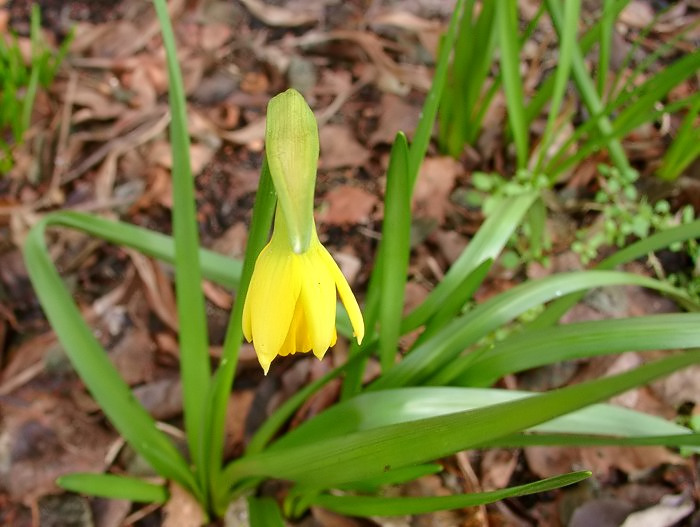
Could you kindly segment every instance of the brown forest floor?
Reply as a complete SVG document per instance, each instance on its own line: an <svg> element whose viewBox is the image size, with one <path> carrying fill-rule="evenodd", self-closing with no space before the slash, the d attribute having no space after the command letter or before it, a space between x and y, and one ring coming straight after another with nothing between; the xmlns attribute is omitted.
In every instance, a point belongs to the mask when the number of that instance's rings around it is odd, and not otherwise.
<svg viewBox="0 0 700 527"><path fill-rule="evenodd" d="M18 248L30 227L43 213L60 208L93 212L169 233L171 212L166 75L157 22L149 1L72 1L46 0L40 2L48 38L60 38L73 25L77 32L68 58L50 91L40 95L25 145L16 150L16 166L0 183L0 524L56 526L182 525L186 503L177 496L163 509L61 494L53 482L58 475L73 471L122 470L138 474L148 472L104 419L72 369L46 321L29 282ZM322 151L316 206L320 234L360 296L367 282L382 218L383 177L390 143L398 129L412 133L431 77L435 49L454 2L445 0L314 1L206 0L175 0L171 5L187 91L201 243L233 257L241 257L260 166L267 99L291 85L303 92L320 118ZM667 523L633 523L629 525L700 525L700 514L693 514L699 492L696 463L664 448L526 448L464 453L444 461L448 477L431 477L399 490L409 495L496 489L584 467L594 471L594 478L576 488L503 502L492 506L410 518L363 520L344 518L316 509L299 523L305 526L550 526L567 525L600 527L618 525L631 512L655 507ZM170 269L140 255L65 229L50 233L50 250L81 308L136 394L156 418L179 428L181 409L175 308ZM504 145L505 101L497 99L488 113L482 138L458 160L443 156L432 146L421 172L414 202L415 236L406 301L410 308L424 298L477 230L483 216L461 200L475 170L512 174L512 153ZM227 422L227 454L239 454L248 435L283 399L343 360L347 345L341 342L323 363L308 357L281 358L264 378L250 346L245 346L232 399L238 411ZM547 225L553 242L550 268L534 263L512 269L498 267L477 295L483 299L528 278L581 267L570 247L576 227L596 220L584 205L596 192L595 166L606 158L604 153L579 168L549 200L558 205ZM505 379L507 387L542 390L635 367L643 360L633 352L559 366ZM688 370L656 385L620 396L618 403L672 418L682 405L700 400L697 370ZM670 302L634 287L599 292L567 315L568 321L675 310ZM625 145L643 177L641 184L678 207L690 202L700 211L696 180L665 188L647 176L667 144L660 131L652 129L629 139ZM233 298L230 292L207 282L206 291L213 359L219 351ZM539 28L536 46L525 48L526 88L534 86L552 69L552 35ZM636 1L621 19L616 44L626 50L651 11L665 2ZM0 32L10 28L26 36L30 1L0 1ZM317 413L336 399L338 384L321 391L295 420ZM677 1L685 17L697 18L697 3ZM649 49L668 36L660 29L651 32ZM521 14L532 17L534 1L522 0ZM631 266L636 272L651 274L643 261ZM683 267L687 262L669 257L668 267ZM598 2L584 2L591 15ZM671 522L680 509L688 512Z"/></svg>

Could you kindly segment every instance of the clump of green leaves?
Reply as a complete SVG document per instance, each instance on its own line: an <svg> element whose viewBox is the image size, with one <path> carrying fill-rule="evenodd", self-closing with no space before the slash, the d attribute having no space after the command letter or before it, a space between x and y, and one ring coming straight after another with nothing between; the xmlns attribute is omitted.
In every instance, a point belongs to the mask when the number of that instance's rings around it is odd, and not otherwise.
<svg viewBox="0 0 700 527"><path fill-rule="evenodd" d="M459 16L452 17L431 89L411 143L399 132L392 147L387 172L385 222L365 300L366 339L350 348L348 360L294 394L269 416L251 438L243 455L229 461L223 459L224 426L240 349L242 307L256 258L268 239L276 198L267 163L263 164L244 260L238 262L199 247L190 167L185 96L166 0L153 0L162 30L170 80L171 138L173 157L173 238L125 223L73 211L59 211L45 216L30 230L23 248L27 270L48 318L75 368L106 415L128 443L163 477L183 487L212 515L223 516L232 500L248 495L251 527L284 526L283 514L298 518L312 505L355 516L405 515L478 505L575 483L591 475L582 471L486 493L396 498L371 495L381 485L396 484L441 471L433 461L469 448L535 445L655 445L698 447L700 435L670 421L610 405L594 404L700 361L700 314L693 312L557 325L562 316L591 288L635 284L665 293L695 312L700 310L683 292L653 278L608 270L676 242L699 237L700 220L641 240L599 263L598 270L553 275L521 284L479 303L472 298L520 224L529 223L533 240L539 240L546 212L539 191L524 191L539 179L522 176L521 189L496 184L502 194L466 248L423 302L405 315L403 296L408 275L411 198L419 168L427 152ZM81 314L51 259L45 240L45 229L54 225L74 228L175 264L185 433L190 456L185 457L133 395ZM549 364L607 354L660 349L686 350L623 373L540 394L487 388L503 376ZM159 503L169 498L164 485L119 474L75 474L58 481L63 488L105 497ZM201 281L202 277L238 290L218 367L212 373ZM290 431L284 426L311 396L332 380L342 378L341 401ZM283 505L255 493L268 478L292 482ZM366 385L368 357L377 354L382 372ZM338 310L338 334L352 336L347 314ZM423 329L406 353L400 353L399 338ZM513 19L498 15L501 37L508 35ZM516 320L525 322L522 331L507 333L499 330ZM458 0L457 14L466 1ZM492 334L499 340L482 340Z"/></svg>
<svg viewBox="0 0 700 527"><path fill-rule="evenodd" d="M653 203L645 196L641 196L635 184L640 174L633 170L621 171L614 167L601 165L598 167L600 188L594 198L593 208L600 212L599 221L591 227L579 229L576 234L576 240L571 247L580 257L583 263L588 263L597 258L601 249L606 246L624 247L631 237L644 239L653 233L665 230L680 224L687 224L695 220L695 214L691 205L685 206L676 213L672 212L670 203L664 199ZM675 252L684 248L692 250L689 244L676 243L668 247Z"/></svg>
<svg viewBox="0 0 700 527"><path fill-rule="evenodd" d="M16 35L12 34L0 37L0 174L10 170L13 164L11 148L16 144L21 144L25 134L31 123L32 110L37 93L40 88L46 89L50 86L59 67L67 52L72 35L65 40L57 51L52 49L41 34L39 5L33 4L31 12L30 32L31 48L31 56L29 64L25 63Z"/></svg>
<svg viewBox="0 0 700 527"><path fill-rule="evenodd" d="M440 108L439 144L442 151L454 157L460 157L465 144L474 145L479 137L487 111L497 93L502 92L506 102L508 122L502 133L515 146L517 167L547 174L553 185L570 170L598 151L606 149L613 165L623 172L631 168L621 141L643 124L659 122L664 115L685 115L658 170L659 178L674 180L700 155L698 119L700 99L696 92L677 101L668 96L673 89L690 79L700 68L700 50L674 58L677 43L694 26L690 25L666 42L635 66L632 58L657 19L638 36L615 74L610 69L612 35L617 17L630 0L604 1L598 20L582 31L580 25L581 0L563 2L545 0L527 26L519 30L517 2L511 0L483 3L481 8L473 1L465 2L456 46ZM557 67L530 92L526 94L520 72L520 55L525 44L533 35L542 16L548 17L558 36ZM572 84L581 106L590 117L582 122L576 122L577 112L564 103ZM531 124L545 112L548 116L546 127L538 144L530 144ZM586 63L598 45L596 74L590 74ZM565 133L567 123L572 123L573 133Z"/></svg>

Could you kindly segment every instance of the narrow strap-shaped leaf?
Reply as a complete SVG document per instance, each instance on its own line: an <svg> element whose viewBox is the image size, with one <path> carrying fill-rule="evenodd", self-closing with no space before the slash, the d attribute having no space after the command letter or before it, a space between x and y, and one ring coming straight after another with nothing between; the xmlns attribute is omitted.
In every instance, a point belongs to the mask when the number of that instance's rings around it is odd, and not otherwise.
<svg viewBox="0 0 700 527"><path fill-rule="evenodd" d="M615 15L613 8L616 0L604 0L603 5L603 11L601 19L601 28L599 42L598 69L597 74L597 87L599 96L603 101L607 84L607 77L610 61L613 33L614 29ZM566 10L570 8L569 3L565 3L565 20L567 17Z"/></svg>
<svg viewBox="0 0 700 527"><path fill-rule="evenodd" d="M385 211L382 232L382 243L384 251L379 304L379 320L380 324L379 343L379 352L381 367L385 371L393 366L398 349L405 288L410 252L411 215L410 206L410 183L408 169L408 147L405 135L399 131L393 144L387 174L387 184L385 202Z"/></svg>
<svg viewBox="0 0 700 527"><path fill-rule="evenodd" d="M160 25L166 56L169 84L169 96L171 116L170 137L172 156L173 202L173 230L175 242L175 281L179 332L180 368L183 385L183 402L186 436L195 467L203 489L207 489L206 477L208 451L203 441L204 419L211 374L208 350L208 336L200 264L198 255L199 238L195 212L194 183L190 166L190 145L187 124L187 113L183 81L178 62L174 36L165 0L153 0Z"/></svg>
<svg viewBox="0 0 700 527"><path fill-rule="evenodd" d="M564 6L564 30L560 41L558 61L553 89L546 126L541 141L536 171L537 173L541 167L553 138L555 124L565 93L571 70L572 59L577 39L579 18L581 4L581 0L568 0ZM601 42L605 41L605 35L608 34L607 38L608 42L611 36L610 31L604 23L601 29ZM607 70L608 62L601 62L599 67ZM599 80L605 81L605 75L599 70ZM603 54L603 47L601 43L601 57Z"/></svg>
<svg viewBox="0 0 700 527"><path fill-rule="evenodd" d="M364 393L348 401L335 405L289 432L270 446L270 450L285 449L364 430L490 406L537 395L533 392L485 388L431 387L412 387ZM597 436L623 437L688 434L689 429L656 416L609 404L595 404L533 427L528 430L540 434L591 435L593 430Z"/></svg>
<svg viewBox="0 0 700 527"><path fill-rule="evenodd" d="M120 246L132 248L145 255L153 257L165 262L174 263L174 243L172 237L134 225L119 221L115 221L76 211L63 210L50 213L43 217L47 227L56 226L68 227L91 235ZM204 276L224 286L236 289L238 285L242 267L242 262L200 247L198 252Z"/></svg>
<svg viewBox="0 0 700 527"><path fill-rule="evenodd" d="M686 298L685 293L663 282L634 274L609 271L583 271L585 272L564 273L524 283L487 301L461 317L455 319L432 337L413 350L397 365L370 385L367 390L378 390L419 383L443 369L453 367L453 361L460 353L482 337L502 326L527 310L569 293L609 285L638 285L662 291L682 299Z"/></svg>
<svg viewBox="0 0 700 527"><path fill-rule="evenodd" d="M278 505L276 501L268 497L257 498L259 497L250 497L248 500L248 508L250 527L285 527L285 523Z"/></svg>
<svg viewBox="0 0 700 527"><path fill-rule="evenodd" d="M77 372L105 414L128 443L150 463L158 473L179 483L197 496L201 496L194 477L182 456L164 434L156 428L155 421L136 400L86 323L75 305L60 276L51 262L44 239L45 228L48 220L44 218L31 229L25 241L23 254L28 273L47 317Z"/></svg>
<svg viewBox="0 0 700 527"><path fill-rule="evenodd" d="M484 261L469 274L455 289L453 294L449 296L438 310L428 321L424 330L416 340L413 347L417 347L430 338L460 314L465 305L471 300L474 294L482 283L491 268L493 264L493 259L489 258Z"/></svg>
<svg viewBox="0 0 700 527"><path fill-rule="evenodd" d="M146 503L165 503L169 497L168 492L164 485L151 483L134 477L110 474L76 473L58 477L57 484L63 489L92 496Z"/></svg>
<svg viewBox="0 0 700 527"><path fill-rule="evenodd" d="M447 77L449 66L449 61L457 34L459 19L464 9L464 0L457 0L449 24L447 32L443 40L431 87L424 102L420 118L415 131L409 153L409 166L411 186L410 194L412 195L418 175L419 170L428 148L442 94Z"/></svg>
<svg viewBox="0 0 700 527"><path fill-rule="evenodd" d="M563 361L616 353L633 350L638 351L665 349L686 349L700 347L700 314L665 314L623 319L616 319L582 322L538 330L531 330L514 334L496 345L448 382L468 386L488 386L505 375Z"/></svg>
<svg viewBox="0 0 700 527"><path fill-rule="evenodd" d="M474 410L392 425L346 435L291 448L243 457L226 468L226 481L228 485L247 477L265 476L297 481L303 484L329 487L376 476L389 469L426 462L512 434L608 398L700 361L700 352L694 351L668 357L621 374L564 388L536 396Z"/></svg>
<svg viewBox="0 0 700 527"><path fill-rule="evenodd" d="M538 195L534 192L504 199L486 220L467 247L453 264L443 279L420 305L405 317L402 326L402 334L409 332L425 323L445 302L450 295L454 294L455 289L469 274L486 260L490 258L495 259L501 251L520 222L522 218Z"/></svg>
<svg viewBox="0 0 700 527"><path fill-rule="evenodd" d="M512 448L530 446L644 446L690 447L694 450L700 447L700 434L695 433L672 435L661 435L626 437L605 437L581 434L546 434L535 433L531 434L519 434L501 438L485 443L483 447L495 447Z"/></svg>
<svg viewBox="0 0 700 527"><path fill-rule="evenodd" d="M354 516L389 516L415 514L424 514L444 510L477 506L491 503L508 498L549 491L577 483L589 477L592 473L588 471L581 471L553 477L522 485L494 491L448 496L418 497L402 497L398 498L359 496L339 496L328 494L322 494L310 499L311 504L317 505L339 513Z"/></svg>
<svg viewBox="0 0 700 527"><path fill-rule="evenodd" d="M586 68L583 56L578 46L574 46L574 50L572 54L572 72L582 98L589 112L594 115L602 114L603 104L597 94L595 86ZM618 139L612 136L612 125L608 117L604 116L597 121L598 132L602 135L608 137L607 147L613 162L618 169L623 172L630 170L630 166L623 148ZM563 17L558 0L545 0L552 21L559 38L562 39L564 30Z"/></svg>
<svg viewBox="0 0 700 527"><path fill-rule="evenodd" d="M496 14L501 56L501 68L504 88L507 104L509 121L515 142L518 168L522 169L526 167L529 154L529 131L525 117L524 94L520 70L518 28L517 19L517 5L515 0L501 0L497 3Z"/></svg>

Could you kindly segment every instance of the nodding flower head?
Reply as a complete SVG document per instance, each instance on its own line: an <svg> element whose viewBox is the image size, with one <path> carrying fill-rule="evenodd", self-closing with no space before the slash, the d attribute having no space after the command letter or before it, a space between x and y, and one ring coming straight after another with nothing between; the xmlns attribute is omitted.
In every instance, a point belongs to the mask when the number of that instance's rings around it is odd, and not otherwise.
<svg viewBox="0 0 700 527"><path fill-rule="evenodd" d="M364 335L364 324L358 304L345 278L334 260L318 239L313 216L313 200L319 147L318 132L315 117L301 95L292 89L272 98L268 106L266 138L266 153L271 175L278 197L274 229L270 241L258 256L245 301L242 321L244 336L253 343L260 363L266 374L274 357L312 351L320 360L337 339L335 324L337 293L348 312L355 336L360 343Z"/></svg>

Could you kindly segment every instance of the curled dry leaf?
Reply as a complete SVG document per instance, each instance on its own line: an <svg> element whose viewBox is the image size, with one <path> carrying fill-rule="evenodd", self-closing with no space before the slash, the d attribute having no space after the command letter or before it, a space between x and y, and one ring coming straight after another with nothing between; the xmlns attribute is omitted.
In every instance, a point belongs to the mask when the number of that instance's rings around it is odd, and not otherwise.
<svg viewBox="0 0 700 527"><path fill-rule="evenodd" d="M152 380L154 373L154 358L155 346L147 332L144 329L134 326L124 334L117 343L110 351L109 355L112 362L125 382L130 385L135 385Z"/></svg>
<svg viewBox="0 0 700 527"><path fill-rule="evenodd" d="M693 501L689 496L681 495L667 495L662 498L660 503L647 509L630 514L620 527L646 527L650 526L659 527L670 527L676 525L683 519L691 514L695 509L695 505Z"/></svg>
<svg viewBox="0 0 700 527"><path fill-rule="evenodd" d="M316 23L321 13L308 11L303 9L303 4L294 9L267 4L259 0L240 0L254 16L269 26L280 27L296 27Z"/></svg>
<svg viewBox="0 0 700 527"><path fill-rule="evenodd" d="M350 167L358 167L363 165L369 160L369 152L355 138L348 126L330 124L322 127L320 131L321 157L319 168L327 170Z"/></svg>
<svg viewBox="0 0 700 527"><path fill-rule="evenodd" d="M378 202L378 198L374 195L361 188L346 185L337 187L328 192L323 200L327 207L319 214L319 220L324 223L335 225L349 225L364 224L368 222L371 214Z"/></svg>
<svg viewBox="0 0 700 527"><path fill-rule="evenodd" d="M98 422L89 420L67 400L54 399L38 393L18 394L17 404L3 404L3 428L0 434L0 443L3 447L0 451L0 489L6 491L12 499L28 504L46 494L56 491L55 478L73 471L100 472L105 469L105 457L114 436L106 431Z"/></svg>
<svg viewBox="0 0 700 527"><path fill-rule="evenodd" d="M650 25L654 20L654 12L650 3L642 0L633 0L627 4L618 17L618 21L628 26L638 29L644 28Z"/></svg>
<svg viewBox="0 0 700 527"><path fill-rule="evenodd" d="M402 131L408 134L414 130L419 118L420 113L420 109L406 102L404 98L391 94L386 94L382 96L380 117L377 129L371 135L369 139L369 144L374 146L380 143L392 144L398 131Z"/></svg>
<svg viewBox="0 0 700 527"><path fill-rule="evenodd" d="M162 527L200 527L205 524L205 516L199 504L191 494L175 483L171 482L169 485L170 498L163 508L164 516Z"/></svg>
<svg viewBox="0 0 700 527"><path fill-rule="evenodd" d="M461 170L461 165L451 157L427 158L421 166L413 198L415 214L421 217L434 219L441 225L444 221L446 213L451 205L449 197L453 189L456 177Z"/></svg>

